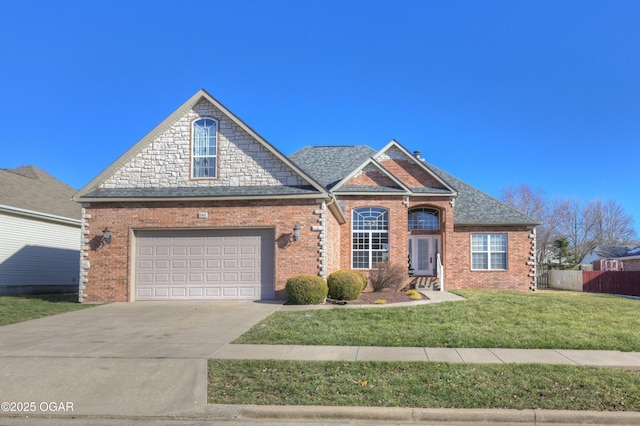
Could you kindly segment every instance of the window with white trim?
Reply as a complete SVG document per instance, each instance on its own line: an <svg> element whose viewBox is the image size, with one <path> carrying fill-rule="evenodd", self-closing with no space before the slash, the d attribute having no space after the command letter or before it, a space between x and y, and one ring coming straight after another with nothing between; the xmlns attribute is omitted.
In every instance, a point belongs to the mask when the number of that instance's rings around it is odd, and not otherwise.
<svg viewBox="0 0 640 426"><path fill-rule="evenodd" d="M217 133L218 125L217 121L211 118L202 118L193 122L192 139L192 178L213 178L217 177Z"/></svg>
<svg viewBox="0 0 640 426"><path fill-rule="evenodd" d="M371 207L365 207L352 210L352 268L357 269L371 269L374 264L388 261L388 244L389 240L388 229L388 210L383 208Z"/></svg>
<svg viewBox="0 0 640 426"><path fill-rule="evenodd" d="M472 270L507 270L507 234L471 234L471 241Z"/></svg>

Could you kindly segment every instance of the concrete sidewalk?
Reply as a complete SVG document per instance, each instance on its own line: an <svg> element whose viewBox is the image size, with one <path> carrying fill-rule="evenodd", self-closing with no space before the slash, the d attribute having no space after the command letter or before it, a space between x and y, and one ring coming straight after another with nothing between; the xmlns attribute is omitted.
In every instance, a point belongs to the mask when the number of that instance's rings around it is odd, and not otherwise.
<svg viewBox="0 0 640 426"><path fill-rule="evenodd" d="M400 347L338 346L267 345L229 344L214 353L210 359L266 359L289 360L330 361L421 361L467 363L528 363L561 364L581 366L613 367L631 369L640 369L640 353L636 352L573 350L552 349L448 348Z"/></svg>

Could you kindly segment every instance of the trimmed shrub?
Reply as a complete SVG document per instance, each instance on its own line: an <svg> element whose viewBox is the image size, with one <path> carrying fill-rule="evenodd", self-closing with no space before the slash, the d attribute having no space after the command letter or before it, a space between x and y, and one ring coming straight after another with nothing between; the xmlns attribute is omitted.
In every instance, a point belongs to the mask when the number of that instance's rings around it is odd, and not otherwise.
<svg viewBox="0 0 640 426"><path fill-rule="evenodd" d="M362 280L362 276L355 271L347 269L343 269L334 272L329 276L327 281L328 287L328 294L330 298L338 300L345 300L349 301L358 299L363 289Z"/></svg>
<svg viewBox="0 0 640 426"><path fill-rule="evenodd" d="M407 278L407 272L406 265L399 263L382 262L373 265L373 269L370 271L369 278L374 291L377 292L387 288L394 288L396 289L401 288Z"/></svg>
<svg viewBox="0 0 640 426"><path fill-rule="evenodd" d="M363 272L359 270L351 270L359 276L362 283L362 290L363 290L367 287L368 281L367 275Z"/></svg>
<svg viewBox="0 0 640 426"><path fill-rule="evenodd" d="M319 276L307 275L300 275L288 279L285 288L286 293L289 303L296 305L307 305L324 303L328 293L328 287L323 278Z"/></svg>

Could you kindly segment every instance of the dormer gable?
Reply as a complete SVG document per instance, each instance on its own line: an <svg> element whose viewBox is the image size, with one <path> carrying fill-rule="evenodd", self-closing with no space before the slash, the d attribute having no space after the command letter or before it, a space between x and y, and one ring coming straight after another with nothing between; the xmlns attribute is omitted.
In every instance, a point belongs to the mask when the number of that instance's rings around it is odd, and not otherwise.
<svg viewBox="0 0 640 426"><path fill-rule="evenodd" d="M412 191L417 193L428 192L444 192L455 193L456 191L434 173L429 170L427 166L422 160L417 158L396 141L392 140L386 146L376 153L373 157L377 162L396 178Z"/></svg>
<svg viewBox="0 0 640 426"><path fill-rule="evenodd" d="M378 194L383 193L402 193L409 194L410 190L407 187L372 158L370 158L348 175L333 188L333 193L374 193Z"/></svg>

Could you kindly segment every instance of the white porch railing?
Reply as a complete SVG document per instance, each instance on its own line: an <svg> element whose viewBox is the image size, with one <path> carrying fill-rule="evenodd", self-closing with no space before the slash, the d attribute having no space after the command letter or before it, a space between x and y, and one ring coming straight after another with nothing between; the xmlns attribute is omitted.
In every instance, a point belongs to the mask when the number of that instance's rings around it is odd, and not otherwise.
<svg viewBox="0 0 640 426"><path fill-rule="evenodd" d="M437 278L439 279L440 291L444 291L444 269L442 264L441 259L440 253L437 253Z"/></svg>

